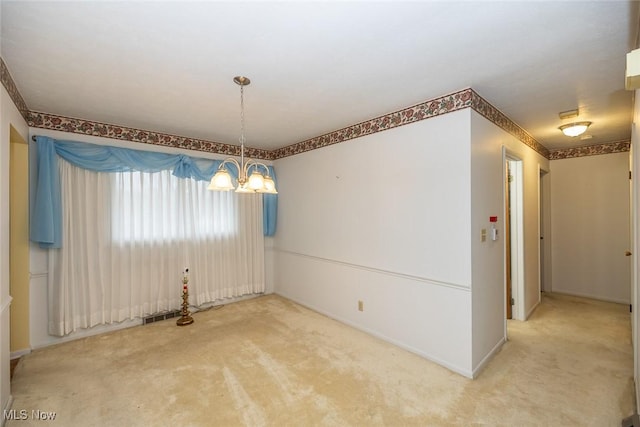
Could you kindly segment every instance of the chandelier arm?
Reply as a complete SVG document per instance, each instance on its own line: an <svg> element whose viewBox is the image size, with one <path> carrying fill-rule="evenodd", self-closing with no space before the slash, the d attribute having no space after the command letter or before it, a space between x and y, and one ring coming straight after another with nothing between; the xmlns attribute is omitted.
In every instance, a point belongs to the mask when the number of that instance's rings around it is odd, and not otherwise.
<svg viewBox="0 0 640 427"><path fill-rule="evenodd" d="M249 170L254 161L250 159L248 159L244 162L243 167L243 173L245 177L248 177L249 175Z"/></svg>
<svg viewBox="0 0 640 427"><path fill-rule="evenodd" d="M219 165L218 170L220 170L224 169L226 164L231 163L235 165L238 170L238 173L240 176L241 172L241 167L239 163L236 159L232 158L227 158Z"/></svg>
<svg viewBox="0 0 640 427"><path fill-rule="evenodd" d="M250 166L255 166L257 170L259 165L260 166L261 166L265 169L266 175L266 176L270 176L268 166L267 166L263 163L253 160L249 160L248 159L247 164L250 164ZM248 167L247 169L247 175L248 173Z"/></svg>

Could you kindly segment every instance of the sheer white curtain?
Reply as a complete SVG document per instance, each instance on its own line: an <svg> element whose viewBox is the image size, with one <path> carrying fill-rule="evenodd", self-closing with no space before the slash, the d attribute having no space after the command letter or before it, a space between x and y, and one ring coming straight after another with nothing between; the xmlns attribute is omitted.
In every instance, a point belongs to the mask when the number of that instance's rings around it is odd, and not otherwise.
<svg viewBox="0 0 640 427"><path fill-rule="evenodd" d="M136 172L106 173L84 170L60 159L63 215L63 243L61 249L49 249L49 330L52 335L65 335L77 329L126 320L180 307L183 269L189 268L190 304L197 305L225 298L263 292L265 288L263 224L261 195L206 191L207 182L176 178L168 171L153 173Z"/></svg>

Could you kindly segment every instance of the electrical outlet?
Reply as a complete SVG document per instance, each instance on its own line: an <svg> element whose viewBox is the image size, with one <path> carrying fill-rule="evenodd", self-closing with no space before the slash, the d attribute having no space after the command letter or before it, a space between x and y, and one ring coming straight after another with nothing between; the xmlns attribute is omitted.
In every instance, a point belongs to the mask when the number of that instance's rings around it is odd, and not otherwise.
<svg viewBox="0 0 640 427"><path fill-rule="evenodd" d="M486 229L482 229L481 232L481 242L485 242L487 237L487 231Z"/></svg>
<svg viewBox="0 0 640 427"><path fill-rule="evenodd" d="M361 311L362 313L363 309L363 301L359 300L358 303L358 311Z"/></svg>

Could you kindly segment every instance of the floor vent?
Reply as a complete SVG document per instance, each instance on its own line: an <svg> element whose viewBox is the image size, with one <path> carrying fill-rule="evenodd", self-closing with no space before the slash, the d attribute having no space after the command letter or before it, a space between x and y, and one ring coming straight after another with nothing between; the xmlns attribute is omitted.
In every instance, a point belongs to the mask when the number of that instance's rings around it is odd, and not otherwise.
<svg viewBox="0 0 640 427"><path fill-rule="evenodd" d="M175 310L173 311L172 311L156 314L143 318L143 325L150 323L164 320L180 316L180 310Z"/></svg>

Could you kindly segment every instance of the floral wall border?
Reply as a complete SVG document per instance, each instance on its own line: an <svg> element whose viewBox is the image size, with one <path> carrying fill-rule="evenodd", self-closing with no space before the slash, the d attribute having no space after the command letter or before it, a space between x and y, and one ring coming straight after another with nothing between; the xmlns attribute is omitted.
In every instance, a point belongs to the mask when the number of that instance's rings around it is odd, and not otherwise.
<svg viewBox="0 0 640 427"><path fill-rule="evenodd" d="M485 118L517 138L522 142L543 156L548 158L549 150L537 141L523 129L470 88L469 88L437 98L388 114L297 143L272 151L273 159L278 159L350 140L356 138L408 124L466 108L472 108Z"/></svg>
<svg viewBox="0 0 640 427"><path fill-rule="evenodd" d="M29 110L14 81L4 60L0 56L0 81L7 91L10 97L25 120L28 121Z"/></svg>
<svg viewBox="0 0 640 427"><path fill-rule="evenodd" d="M554 150L550 151L549 160L556 160L573 158L597 155L609 154L626 152L630 151L631 141L629 140L624 140L588 146L570 148Z"/></svg>
<svg viewBox="0 0 640 427"><path fill-rule="evenodd" d="M466 108L472 106L473 91L468 88L463 90L437 98L423 102L407 108L381 116L356 124L319 136L274 150L273 155L274 160L339 143L367 135L391 129L408 124Z"/></svg>
<svg viewBox="0 0 640 427"><path fill-rule="evenodd" d="M79 119L32 111L27 120L28 126L39 128L108 138L155 145L199 151L234 156L240 156L240 146L156 132ZM269 160L271 155L268 150L245 147L245 154L251 158Z"/></svg>
<svg viewBox="0 0 640 427"><path fill-rule="evenodd" d="M549 158L550 151L536 140L527 132L515 123L499 110L479 95L474 91L472 91L473 97L471 108L473 109L485 118L510 134L532 149L546 158Z"/></svg>
<svg viewBox="0 0 640 427"><path fill-rule="evenodd" d="M555 150L550 151L471 88L467 88L457 92L426 101L404 109L381 116L316 137L271 151L262 149L246 147L246 155L255 159L274 160L335 144L463 109L470 107L491 122L506 131L543 156L552 160L630 151L630 141L618 141L590 146ZM29 126L33 127L109 138L232 156L240 156L240 146L144 130L33 111L29 110L12 77L4 60L0 56L0 81Z"/></svg>

